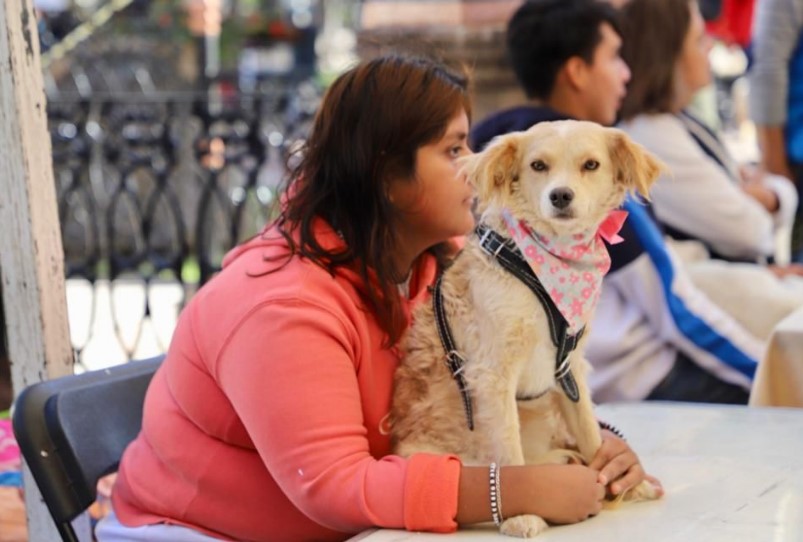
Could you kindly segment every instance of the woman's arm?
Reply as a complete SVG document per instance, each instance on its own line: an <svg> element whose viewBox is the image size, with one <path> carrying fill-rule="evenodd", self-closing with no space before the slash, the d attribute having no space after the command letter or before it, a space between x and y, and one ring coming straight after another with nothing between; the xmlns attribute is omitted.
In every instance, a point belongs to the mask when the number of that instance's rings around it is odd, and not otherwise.
<svg viewBox="0 0 803 542"><path fill-rule="evenodd" d="M553 523L572 523L584 520L600 511L606 484L613 495L617 495L639 484L642 480L647 479L663 494L663 490L658 480L647 476L636 454L622 438L608 430L602 430L603 443L588 467L577 465L547 465L516 467L503 467L501 471L502 515L508 517L524 514L535 514ZM488 521L490 511L488 469L484 467L462 467L457 519L458 523L471 523Z"/></svg>
<svg viewBox="0 0 803 542"><path fill-rule="evenodd" d="M778 207L774 214L774 221L776 228L791 228L794 221L799 202L799 196L796 187L789 177L782 176L771 173L765 173L762 177L762 184L770 190L776 195L778 203Z"/></svg>
<svg viewBox="0 0 803 542"><path fill-rule="evenodd" d="M501 496L501 513L504 518L526 514L537 515L553 523L573 523L584 520L600 511L605 494L604 484L600 483L598 471L581 465L538 465L534 466L514 466L502 467L500 476ZM491 520L489 472L488 467L463 467L460 478L460 488L458 496L457 523L464 524L484 522Z"/></svg>
<svg viewBox="0 0 803 542"><path fill-rule="evenodd" d="M684 127L681 121L668 114L652 118L646 118L634 125L630 135L664 162L670 171L661 177L651 189L651 199L656 215L661 222L707 244L723 255L736 258L757 259L774 254L774 217L757 201L742 190L737 180L731 178L721 166L703 152Z"/></svg>
<svg viewBox="0 0 803 542"><path fill-rule="evenodd" d="M775 228L791 228L794 220L799 200L796 188L790 177L786 177L769 172L762 168L749 164L743 164L739 170L743 190L763 205L773 216Z"/></svg>
<svg viewBox="0 0 803 542"><path fill-rule="evenodd" d="M347 324L326 310L290 303L274 303L253 314L230 341L218 363L219 378L271 474L294 505L315 521L332 529L351 533L373 526L419 530L450 531L460 524L491 521L488 467L463 467L455 457L417 454L407 459L391 455L376 459L370 452L363 413L364 407L355 367L354 339ZM504 517L534 513L558 524L583 520L599 511L605 491L597 470L579 465L539 465L501 468L502 513ZM387 378L377 376L377 391ZM386 360L377 361L378 371Z"/></svg>
<svg viewBox="0 0 803 542"><path fill-rule="evenodd" d="M606 277L603 287L615 290L620 298L631 307L637 308L648 322L653 340L670 344L677 350L682 351L709 371L717 373L727 366L732 371L747 373L755 369L765 347L762 341L754 337L729 315L716 305L692 282L679 259L675 256L670 246L664 244L658 233L654 236L655 244L663 246L663 255L654 258L646 253L621 270ZM751 377L742 376L747 383Z"/></svg>
<svg viewBox="0 0 803 542"><path fill-rule="evenodd" d="M753 64L748 75L750 84L749 102L751 116L756 124L758 140L764 168L771 173L792 178L787 159L784 129L787 119L787 102L789 79L789 62L800 37L801 28L803 28L803 16L799 3L793 0L763 0L756 5L752 47L753 53Z"/></svg>

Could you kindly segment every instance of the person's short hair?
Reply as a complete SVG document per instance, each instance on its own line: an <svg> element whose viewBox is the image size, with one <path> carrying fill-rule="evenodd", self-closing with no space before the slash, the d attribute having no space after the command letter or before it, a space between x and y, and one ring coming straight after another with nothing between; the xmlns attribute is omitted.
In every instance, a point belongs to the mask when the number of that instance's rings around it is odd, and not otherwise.
<svg viewBox="0 0 803 542"><path fill-rule="evenodd" d="M675 64L682 52L685 39L691 25L692 5L690 0L631 0L621 9L622 37L623 41L622 57L631 69L631 79L620 111L621 119L626 120L643 113L665 113L671 111L675 90Z"/></svg>
<svg viewBox="0 0 803 542"><path fill-rule="evenodd" d="M602 40L601 27L605 22L621 35L617 11L612 5L600 0L528 0L521 5L510 20L507 29L507 48L512 67L523 89L529 98L548 99L553 91L559 71L569 59L576 56L591 64L597 47Z"/></svg>

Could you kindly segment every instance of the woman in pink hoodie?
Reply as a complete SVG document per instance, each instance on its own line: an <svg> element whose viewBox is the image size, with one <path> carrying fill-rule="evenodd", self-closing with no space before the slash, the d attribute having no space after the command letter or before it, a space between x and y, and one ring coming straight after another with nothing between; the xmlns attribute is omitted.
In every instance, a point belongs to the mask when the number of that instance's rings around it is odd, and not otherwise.
<svg viewBox="0 0 803 542"><path fill-rule="evenodd" d="M451 532L461 524L491 520L489 467L463 467L457 457L418 454L406 459L391 454L387 420L399 352L395 345L407 325L411 306L428 296L427 287L455 248L449 240L466 234L473 228L472 193L455 161L467 152L470 106L465 79L430 61L390 56L364 62L342 75L328 90L306 145L280 218L257 237L230 252L221 272L200 290L183 311L166 358L147 392L142 432L124 454L113 496L114 514L102 523L97 532L100 541L129 540L342 540L372 526ZM639 482L645 476L636 456L622 440L605 431L603 447L592 465L545 465L500 468L503 515L536 514L558 523L578 522L598 512L608 480L614 493Z"/></svg>

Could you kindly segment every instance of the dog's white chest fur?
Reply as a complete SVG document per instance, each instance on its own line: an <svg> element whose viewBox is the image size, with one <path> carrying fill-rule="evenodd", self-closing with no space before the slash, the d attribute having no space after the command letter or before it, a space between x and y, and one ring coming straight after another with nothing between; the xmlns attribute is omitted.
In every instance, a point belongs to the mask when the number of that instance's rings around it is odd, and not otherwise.
<svg viewBox="0 0 803 542"><path fill-rule="evenodd" d="M534 293L521 281L494 263L490 268L483 269L472 281L469 295L475 307L474 313L462 315L455 320L454 330L458 344L463 345L464 355L473 361L466 377L475 385L481 385L482 372L498 369L495 361L503 358L510 361L510 384L514 386L518 398L539 396L555 386L554 376L556 353L556 348L551 339L547 317L544 307ZM465 331L473 325L477 328L477 335L471 337Z"/></svg>

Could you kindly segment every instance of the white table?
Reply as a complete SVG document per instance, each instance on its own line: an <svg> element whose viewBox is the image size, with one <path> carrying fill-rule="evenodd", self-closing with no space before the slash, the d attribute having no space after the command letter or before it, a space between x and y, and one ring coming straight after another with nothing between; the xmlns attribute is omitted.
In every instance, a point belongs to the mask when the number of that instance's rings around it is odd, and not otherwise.
<svg viewBox="0 0 803 542"><path fill-rule="evenodd" d="M757 408L666 403L633 403L600 406L597 410L599 417L619 427L639 454L647 470L661 479L667 494L659 501L625 504L582 523L551 528L535 539L546 542L803 542L803 409ZM488 541L516 540L500 535L492 525L482 525L447 535L386 530L368 531L352 539L362 542L440 542L445 540Z"/></svg>
<svg viewBox="0 0 803 542"><path fill-rule="evenodd" d="M803 306L777 324L770 338L766 354L759 365L751 392L750 406L774 406L803 407Z"/></svg>

